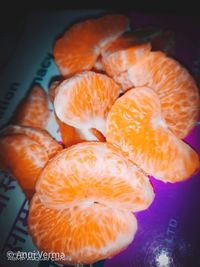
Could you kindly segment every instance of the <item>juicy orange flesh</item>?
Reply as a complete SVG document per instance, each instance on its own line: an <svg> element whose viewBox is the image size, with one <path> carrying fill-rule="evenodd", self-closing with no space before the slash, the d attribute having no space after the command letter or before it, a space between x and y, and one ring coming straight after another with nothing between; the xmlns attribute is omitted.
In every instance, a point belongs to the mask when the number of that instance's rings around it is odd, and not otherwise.
<svg viewBox="0 0 200 267"><path fill-rule="evenodd" d="M58 91L56 98L60 97L58 101L62 104L62 103L66 98L66 103L67 104L63 103L65 110L62 111L67 117L68 112L74 116L76 116L83 120L90 119L91 116L98 116L103 117L107 114L109 109L119 93L119 87L109 78L104 75L90 72L86 72L81 75L75 76L72 79L72 85L70 84L71 80L67 80L66 84L64 86L62 92ZM107 99L108 104L106 105L104 104ZM61 96L63 100L61 103Z"/></svg>
<svg viewBox="0 0 200 267"><path fill-rule="evenodd" d="M141 42L140 42L134 34L125 34L121 36L116 40L110 43L102 49L102 62L106 72L108 75L113 76L125 71L139 60L149 54L151 47L150 43L146 42L147 43Z"/></svg>
<svg viewBox="0 0 200 267"><path fill-rule="evenodd" d="M108 141L117 145L128 154L129 158L148 174L155 176L155 177L164 181L175 182L189 178L199 167L199 159L197 153L185 143L174 136L169 130L166 123L163 118L161 112L161 107L159 99L156 93L150 88L141 87L130 90L117 100L111 109L108 116L107 123L106 137Z"/></svg>
<svg viewBox="0 0 200 267"><path fill-rule="evenodd" d="M147 57L143 59L134 66L130 68L128 72L128 76L130 80L134 86L141 86L146 85L150 87L156 91L160 98L161 103L162 113L171 131L178 137L182 139L189 133L194 126L196 121L197 121L199 109L199 96L198 89L193 78L179 63L174 60L167 57L161 52L151 52Z"/></svg>
<svg viewBox="0 0 200 267"><path fill-rule="evenodd" d="M60 84L54 102L55 111L57 116L61 121L82 131L91 133L90 129L94 128L100 132L104 135L105 131L105 122L108 112L112 105L119 95L119 86L110 78L102 74L98 74L93 72L84 72L81 74L77 74L72 78L67 80ZM88 139L87 134L85 137L87 141ZM94 134L94 140L97 138Z"/></svg>
<svg viewBox="0 0 200 267"><path fill-rule="evenodd" d="M113 76L125 71L139 60L144 57L147 56L150 51L151 47L149 43L145 43L147 44L136 45L125 50L121 50L112 54L107 57L103 58L102 62L107 73L111 76Z"/></svg>
<svg viewBox="0 0 200 267"><path fill-rule="evenodd" d="M1 130L0 135L0 148L1 168L5 169L15 176L20 185L29 199L31 198L35 190L35 184L38 176L44 167L48 160L56 155L62 148L49 134L47 131L37 128L27 127L25 126L11 125Z"/></svg>
<svg viewBox="0 0 200 267"><path fill-rule="evenodd" d="M48 207L58 207L62 208L67 205L76 205L81 202L90 205L96 201L102 204L114 206L119 206L133 210L139 210L144 209L149 206L153 198L153 190L147 177L135 166L130 162L125 160L124 155L119 155L119 150L106 143L86 142L72 147L60 153L45 167L37 184L36 190L40 197ZM52 194L54 197L52 200Z"/></svg>
<svg viewBox="0 0 200 267"><path fill-rule="evenodd" d="M125 249L132 240L137 229L137 223L133 214L130 211L113 209L110 207L106 207L97 203L89 207L80 207L79 205L72 207L66 207L63 209L49 209L41 202L37 193L32 200L30 206L30 211L28 221L29 231L35 243L39 246L41 250L48 252L61 252L68 256L64 262L62 261L59 263L66 264L77 264L78 262L84 264L89 264L116 254Z"/></svg>
<svg viewBox="0 0 200 267"><path fill-rule="evenodd" d="M81 135L77 128L74 127L61 121L57 116L54 110L54 114L56 119L57 124L58 124L62 140L65 146L67 147L84 141L84 139ZM58 90L59 81L54 81L56 82L52 83L49 89L48 94L51 101L53 103Z"/></svg>
<svg viewBox="0 0 200 267"><path fill-rule="evenodd" d="M127 17L120 15L107 15L99 18L87 20L73 25L61 38L57 40L55 44L53 53L54 53L55 60L63 76L67 77L80 71L92 69L100 53L100 47L103 45L116 38L125 31L129 23L129 21ZM112 22L115 20L115 23Z"/></svg>
<svg viewBox="0 0 200 267"><path fill-rule="evenodd" d="M24 98L19 105L12 119L12 123L21 125L34 127L45 128L47 124L47 121L49 116L48 103L47 96L45 92L41 87L36 85L37 86L33 86L29 93Z"/></svg>
<svg viewBox="0 0 200 267"><path fill-rule="evenodd" d="M34 192L35 186L36 181L39 174L48 160L48 156L45 150L39 145L28 137L20 134L14 134L16 135L11 135L0 137L0 157L2 166L6 169L12 173L12 174L17 180L24 191L31 190Z"/></svg>
<svg viewBox="0 0 200 267"><path fill-rule="evenodd" d="M49 133L45 130L38 128L29 127L16 125L9 125L9 126L1 130L0 135L6 135L11 134L15 135L16 134L20 134L24 135L28 137L34 141L44 149L45 149L47 153L49 158L52 158L56 153L62 149L62 146L58 144L56 140L53 139Z"/></svg>
<svg viewBox="0 0 200 267"><path fill-rule="evenodd" d="M112 54L121 50L123 50L135 45L139 43L138 39L134 34L130 33L124 33L124 34L120 36L120 37L104 46L101 49L101 55L104 57L106 57Z"/></svg>
<svg viewBox="0 0 200 267"><path fill-rule="evenodd" d="M45 130L38 130L46 127L49 114L46 95L41 87L35 86L21 103L12 121L18 124L32 127L11 126L0 133L0 164L15 176L28 197L32 197L28 221L28 228L35 244L40 250L48 252L64 252L67 257L61 264L89 264L115 255L126 248L133 240L137 227L137 221L131 212L147 209L154 199L154 192L147 176L148 173L163 181L174 182L186 179L199 168L199 158L195 151L176 137L183 138L194 127L199 107L199 99L197 87L189 73L173 60L166 57L161 52L151 53L150 50L162 50L170 54L174 53L174 45L171 33L165 33L149 28L134 33L122 35L129 23L128 17L120 15L107 15L102 17L81 22L72 26L55 44L53 53L57 64L63 77L70 79L54 83L49 91L49 98L55 106L56 117L64 144L68 146L79 144L59 152L62 148L50 136ZM125 91L135 86L147 86L153 88L134 88L116 101L120 92L119 85ZM87 71L80 74L75 74L93 68L98 71L105 72L114 79L114 81L106 76ZM101 142L83 142L87 139L85 131ZM110 144L105 142L105 135Z"/></svg>
<svg viewBox="0 0 200 267"><path fill-rule="evenodd" d="M44 169L41 173L36 186L36 192L30 204L30 209L28 222L29 230L34 242L39 249L47 252L52 251L65 253L69 258L62 262L62 264L78 264L76 263L89 264L113 256L126 248L133 240L137 227L137 222L131 211L145 209L152 203L154 196L154 192L147 176L143 173L132 163L126 158L124 153L119 149L108 143L94 142L85 142L70 147L58 153L52 160L48 162Z"/></svg>

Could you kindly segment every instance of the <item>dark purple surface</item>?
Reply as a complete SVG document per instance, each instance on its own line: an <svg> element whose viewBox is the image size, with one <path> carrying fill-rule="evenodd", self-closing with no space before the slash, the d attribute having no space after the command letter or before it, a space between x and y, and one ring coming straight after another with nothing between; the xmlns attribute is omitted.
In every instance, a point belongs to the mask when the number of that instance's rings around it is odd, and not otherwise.
<svg viewBox="0 0 200 267"><path fill-rule="evenodd" d="M167 267L195 267L200 266L200 195L200 173L198 173L186 181L173 184L161 182L151 177L156 196L154 201L148 210L136 213L138 224L138 230L134 240L127 249L111 259L105 261L104 267ZM159 15L135 14L131 13L132 27L153 26L158 26L175 31L176 43L177 59L190 70L200 85L200 20L194 19L190 17ZM200 154L200 126L196 126L185 140L189 144Z"/></svg>

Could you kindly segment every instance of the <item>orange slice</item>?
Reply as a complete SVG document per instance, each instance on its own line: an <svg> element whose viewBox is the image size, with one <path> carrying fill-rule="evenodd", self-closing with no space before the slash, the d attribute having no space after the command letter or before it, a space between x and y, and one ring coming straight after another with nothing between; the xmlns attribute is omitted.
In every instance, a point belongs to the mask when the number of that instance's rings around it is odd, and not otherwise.
<svg viewBox="0 0 200 267"><path fill-rule="evenodd" d="M129 48L139 43L139 41L138 39L133 33L129 32L130 33L125 33L119 37L115 40L111 42L110 42L101 48L101 54L103 57L107 57L113 53L114 53L121 50Z"/></svg>
<svg viewBox="0 0 200 267"><path fill-rule="evenodd" d="M152 203L154 196L154 192L147 176L143 173L130 161L126 158L124 153L119 149L110 144L98 142L85 142L73 146L58 153L46 166L42 172L36 186L36 194L31 202L28 222L30 233L36 246L42 251L63 253L69 257L61 264L87 264L110 257L114 255L127 247L133 239L137 228L137 223L135 218L131 211L136 211L146 209Z"/></svg>
<svg viewBox="0 0 200 267"><path fill-rule="evenodd" d="M198 89L194 80L187 70L176 61L171 58L167 57L161 52L151 52L148 56L142 59L128 70L127 79L131 82L133 86L148 86L155 90L155 92L159 95L163 115L171 131L178 137L182 139L188 135L188 134L194 126L198 118L199 106L199 96Z"/></svg>
<svg viewBox="0 0 200 267"><path fill-rule="evenodd" d="M63 122L55 115L55 118L58 125L62 140L63 144L67 147L84 141L84 139L78 129ZM60 83L60 81L54 81L50 86L48 92L49 97L51 102L53 103L58 90L58 87Z"/></svg>
<svg viewBox="0 0 200 267"><path fill-rule="evenodd" d="M57 91L54 102L55 112L60 121L75 128L79 130L84 140L98 140L102 141L104 139L106 119L108 112L116 99L120 95L119 86L110 78L105 75L92 72L82 72L84 73L74 75L73 77L64 81L58 86Z"/></svg>
<svg viewBox="0 0 200 267"><path fill-rule="evenodd" d="M31 198L35 190L35 184L38 176L48 160L55 156L56 153L63 148L44 130L28 127L16 126L12 125L5 128L0 132L0 154L1 168L6 170L10 172L17 180L28 198Z"/></svg>
<svg viewBox="0 0 200 267"><path fill-rule="evenodd" d="M129 158L148 174L152 175L158 179L167 182L177 182L189 178L199 167L199 159L197 153L188 145L176 137L169 129L162 115L160 101L157 94L151 89L146 87L142 87L130 90L117 100L112 107L108 115L106 135L107 141L119 146L122 150L126 152Z"/></svg>
<svg viewBox="0 0 200 267"><path fill-rule="evenodd" d="M91 264L105 258L111 257L117 254L123 250L133 241L137 228L137 222L135 216L127 210L118 210L111 207L106 207L98 203L88 207L83 207L79 205L72 207L67 207L64 209L51 209L46 207L40 200L38 195L35 195L31 202L28 221L29 229L29 233L32 237L33 241L39 249L50 254L52 251L66 256L62 260L60 255L56 262L63 264L68 264L78 266L81 264Z"/></svg>
<svg viewBox="0 0 200 267"><path fill-rule="evenodd" d="M131 210L132 211L137 211L142 210L148 207L152 201L154 194L148 178L131 162L125 158L125 154L119 149L110 144L99 142L84 142L68 148L57 154L54 159L49 162L41 174L36 187L36 191L44 204L50 208L63 208L67 205L74 205L81 201L87 205L89 205L96 201L106 205L110 205Z"/></svg>
<svg viewBox="0 0 200 267"><path fill-rule="evenodd" d="M12 123L15 124L23 125L24 126L37 127L45 129L46 127L49 115L48 104L48 99L46 94L44 90L38 85L34 85L18 106L12 119Z"/></svg>
<svg viewBox="0 0 200 267"><path fill-rule="evenodd" d="M102 59L100 57L97 63L95 64L100 65L98 62L102 62L105 72L110 76L121 86L124 92L132 87L130 82L127 77L127 73L128 69L141 59L147 56L150 53L151 47L153 51L160 50L164 52L168 55L175 55L175 40L173 32L169 31L163 31L153 27L145 27L132 32L124 34L112 42L109 43L101 49Z"/></svg>
<svg viewBox="0 0 200 267"><path fill-rule="evenodd" d="M80 22L75 24L65 32L63 36L55 42L53 53L55 58L56 65L57 64L62 75L66 77L68 76L84 70L91 70L100 54L100 48L104 45L120 36L127 28L129 24L129 20L126 16L120 15L106 15L101 17Z"/></svg>
<svg viewBox="0 0 200 267"><path fill-rule="evenodd" d="M111 43L110 43L105 47L102 50L102 62L106 72L109 76L116 76L121 73L125 71L139 60L149 54L151 47L150 43L143 43L139 42L137 38L132 34L124 34L116 40Z"/></svg>

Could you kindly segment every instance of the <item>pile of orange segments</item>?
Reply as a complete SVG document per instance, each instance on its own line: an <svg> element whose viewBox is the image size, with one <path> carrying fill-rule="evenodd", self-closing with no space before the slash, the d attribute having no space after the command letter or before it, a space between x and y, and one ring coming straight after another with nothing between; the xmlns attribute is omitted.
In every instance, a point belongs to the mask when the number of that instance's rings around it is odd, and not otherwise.
<svg viewBox="0 0 200 267"><path fill-rule="evenodd" d="M130 31L129 20L126 16L112 14L82 21L73 25L55 43L53 49L54 58L62 76L61 80L51 84L48 95L40 86L34 86L19 105L9 125L0 131L0 167L12 173L31 202L28 221L29 232L38 249L47 252L65 253L66 258L58 263L67 264L91 264L100 260L112 257L126 248L133 240L137 230L137 222L134 212L147 209L153 201L155 194L148 176L152 176L164 182L176 183L190 178L199 168L199 158L196 152L183 140L193 128L198 119L199 103L199 93L195 81L188 71L172 57L174 53L174 38L172 33L151 27ZM47 130L49 114L48 107L48 98L53 103L56 120L61 132L63 147L56 141Z"/></svg>

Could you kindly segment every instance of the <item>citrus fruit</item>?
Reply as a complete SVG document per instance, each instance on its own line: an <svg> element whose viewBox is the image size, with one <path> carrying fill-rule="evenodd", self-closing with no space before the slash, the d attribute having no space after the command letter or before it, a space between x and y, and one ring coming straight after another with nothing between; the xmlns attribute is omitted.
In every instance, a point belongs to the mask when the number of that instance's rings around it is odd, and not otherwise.
<svg viewBox="0 0 200 267"><path fill-rule="evenodd" d="M42 87L38 85L34 85L28 92L27 94L22 100L18 106L11 121L14 124L22 125L26 126L44 128L46 127L49 115L48 104L48 98L45 92Z"/></svg>
<svg viewBox="0 0 200 267"><path fill-rule="evenodd" d="M58 125L61 137L63 144L67 147L83 141L85 140L78 129L63 122L58 118L54 110L55 119ZM49 88L48 93L50 100L52 103L53 105L56 94L57 94L58 86L61 82L59 81L56 81L52 82Z"/></svg>
<svg viewBox="0 0 200 267"><path fill-rule="evenodd" d="M199 94L197 86L193 78L187 70L172 58L166 57L164 53L160 52L151 52L150 54L139 61L130 68L128 70L128 74L127 79L131 82L133 86L148 86L155 90L159 97L161 102L162 113L171 131L178 137L182 139L188 135L188 134L194 126L198 118L199 106Z"/></svg>
<svg viewBox="0 0 200 267"><path fill-rule="evenodd" d="M49 159L55 156L56 153L63 148L51 137L47 131L37 128L26 127L14 125L11 125L1 130L0 135L0 156L1 168L6 170L10 172L17 180L28 198L30 199L34 193L36 181L39 174Z"/></svg>
<svg viewBox="0 0 200 267"><path fill-rule="evenodd" d="M116 76L121 73L128 70L129 68L139 60L149 54L151 47L150 43L142 43L138 41L136 37L132 34L124 34L116 40L108 44L107 46L102 49L102 62L106 72L109 76Z"/></svg>
<svg viewBox="0 0 200 267"><path fill-rule="evenodd" d="M36 192L31 202L29 216L28 220L29 230L35 244L40 250L48 252L52 251L62 253L70 257L62 262L62 264L89 264L112 256L126 248L133 239L137 229L137 222L132 212L147 209L152 202L154 197L154 193L150 182L148 178L138 167L128 160L123 152L119 149L111 144L99 142L85 142L70 147L60 152L50 161L47 164L41 173L36 186Z"/></svg>
<svg viewBox="0 0 200 267"><path fill-rule="evenodd" d="M130 82L127 77L127 73L128 69L141 59L149 54L151 49L154 51L160 50L164 52L168 55L175 55L175 41L173 32L169 31L163 31L153 27L147 27L145 28L141 28L129 33L125 33L115 40L102 47L101 52L102 57L97 60L96 65L99 66L99 70L103 70L110 76L122 87L122 91L126 91L132 87ZM103 68L100 66L103 65Z"/></svg>
<svg viewBox="0 0 200 267"><path fill-rule="evenodd" d="M114 14L110 15L105 15L98 18L90 19L76 23L68 29L60 39L56 40L53 50L55 61L60 71L63 76L67 77L78 72L85 70L91 70L100 54L101 47L120 36L128 27L129 23L129 19L123 15L117 15Z"/></svg>
<svg viewBox="0 0 200 267"><path fill-rule="evenodd" d="M54 104L55 112L60 121L75 128L79 130L80 133L84 140L100 140L104 139L106 120L107 114L114 102L118 97L120 93L119 86L110 78L105 75L89 71L87 71L82 73L74 75L74 76L62 82L57 88L57 92L54 100Z"/></svg>
<svg viewBox="0 0 200 267"><path fill-rule="evenodd" d="M44 169L37 183L36 192L40 195L40 199L50 208L61 208L66 206L64 205L74 205L79 201L83 201L87 205L89 205L96 201L106 205L111 202L113 207L116 205L117 207L126 208L132 211L138 211L147 208L151 202L153 197L153 193L151 185L146 175L142 172L130 161L126 158L124 153L120 149L115 147L111 144L100 142L84 142L70 147L58 153Z"/></svg>
<svg viewBox="0 0 200 267"><path fill-rule="evenodd" d="M140 87L128 91L115 102L110 111L107 118L106 137L107 141L120 147L123 151L127 153L129 159L135 163L149 175L151 175L160 180L167 182L177 182L189 178L199 167L199 159L197 153L188 145L178 138L170 131L161 111L161 104L158 96L154 90L146 87Z"/></svg>
<svg viewBox="0 0 200 267"><path fill-rule="evenodd" d="M134 214L126 210L118 210L108 206L105 207L97 203L92 206L86 207L78 206L67 207L64 209L51 209L45 206L40 200L39 195L34 195L33 199L31 200L28 223L29 227L29 233L37 247L44 252L51 253L52 251L61 255L65 255L65 258L51 259L58 263L68 265L68 264L78 266L84 264L91 264L105 258L111 257L117 254L123 250L133 241L137 228L137 222Z"/></svg>

